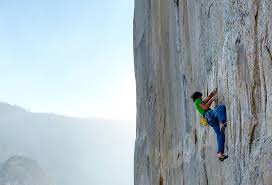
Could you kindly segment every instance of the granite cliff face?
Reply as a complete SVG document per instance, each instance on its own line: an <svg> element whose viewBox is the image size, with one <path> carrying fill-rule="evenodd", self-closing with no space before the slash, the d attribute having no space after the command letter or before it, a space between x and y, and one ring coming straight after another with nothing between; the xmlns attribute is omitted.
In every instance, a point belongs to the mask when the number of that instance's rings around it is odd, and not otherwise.
<svg viewBox="0 0 272 185"><path fill-rule="evenodd" d="M137 88L137 133L135 147L135 185L258 185L272 185L272 55L272 0L242 0L238 1L228 0L135 0L134 29L134 52L135 72ZM214 87L218 87L218 104L223 103L227 106L228 126L226 132L226 151L229 155L229 159L222 163L216 159L216 139L212 128L200 126L200 117L194 108L190 95L195 91L200 91L207 95Z"/></svg>

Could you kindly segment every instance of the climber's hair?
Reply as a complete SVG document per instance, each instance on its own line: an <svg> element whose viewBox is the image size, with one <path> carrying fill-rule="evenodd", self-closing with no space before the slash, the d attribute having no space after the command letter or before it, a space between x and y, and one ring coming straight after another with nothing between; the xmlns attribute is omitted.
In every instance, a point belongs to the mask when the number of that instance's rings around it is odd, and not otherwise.
<svg viewBox="0 0 272 185"><path fill-rule="evenodd" d="M200 92L194 92L191 97L195 103L195 100L202 97L202 93Z"/></svg>

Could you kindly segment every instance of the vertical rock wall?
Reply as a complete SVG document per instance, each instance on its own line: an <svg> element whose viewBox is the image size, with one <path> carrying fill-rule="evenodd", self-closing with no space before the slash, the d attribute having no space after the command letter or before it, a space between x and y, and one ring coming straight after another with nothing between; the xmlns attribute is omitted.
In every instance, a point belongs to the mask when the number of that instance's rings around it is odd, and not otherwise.
<svg viewBox="0 0 272 185"><path fill-rule="evenodd" d="M135 185L261 185L272 185L272 179L272 21L272 0L135 0L134 29L134 52L135 72L137 87L137 133L135 145ZM223 103L227 106L228 126L226 132L226 150L229 155L229 159L222 163L216 159L216 139L212 128L200 126L200 117L194 108L190 95L195 91L201 91L205 95L217 86L219 93L218 103Z"/></svg>

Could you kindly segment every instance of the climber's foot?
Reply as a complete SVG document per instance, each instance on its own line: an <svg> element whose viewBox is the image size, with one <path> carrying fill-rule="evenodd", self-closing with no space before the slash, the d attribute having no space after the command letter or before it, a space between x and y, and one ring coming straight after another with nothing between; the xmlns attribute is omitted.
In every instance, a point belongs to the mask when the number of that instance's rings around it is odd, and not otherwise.
<svg viewBox="0 0 272 185"><path fill-rule="evenodd" d="M223 162L224 160L228 158L228 155L226 155L219 153L218 156L219 161Z"/></svg>
<svg viewBox="0 0 272 185"><path fill-rule="evenodd" d="M220 131L223 132L224 132L226 127L227 127L227 124L225 123L220 123Z"/></svg>

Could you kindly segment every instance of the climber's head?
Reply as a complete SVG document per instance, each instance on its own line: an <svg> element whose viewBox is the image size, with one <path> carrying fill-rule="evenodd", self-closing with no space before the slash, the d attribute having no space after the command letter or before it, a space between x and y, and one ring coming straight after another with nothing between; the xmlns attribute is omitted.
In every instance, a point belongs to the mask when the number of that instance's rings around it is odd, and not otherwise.
<svg viewBox="0 0 272 185"><path fill-rule="evenodd" d="M201 98L202 98L202 93L200 92L194 92L191 97L193 99L194 103L196 99Z"/></svg>

